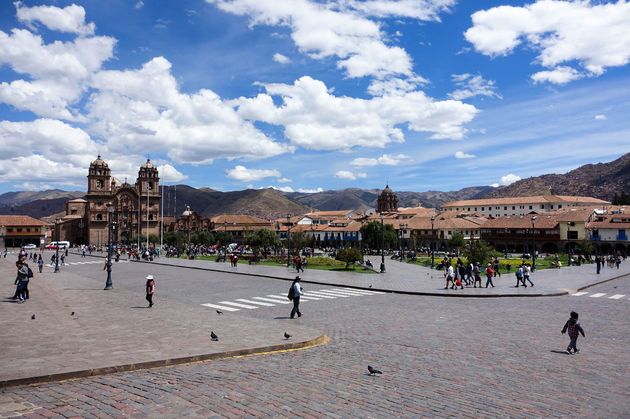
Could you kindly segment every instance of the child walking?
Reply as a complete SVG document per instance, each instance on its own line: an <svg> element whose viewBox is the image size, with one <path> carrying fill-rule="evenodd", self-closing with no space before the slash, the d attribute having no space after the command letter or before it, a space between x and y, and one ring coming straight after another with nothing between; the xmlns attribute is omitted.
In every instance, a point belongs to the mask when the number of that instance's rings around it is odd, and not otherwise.
<svg viewBox="0 0 630 419"><path fill-rule="evenodd" d="M575 355L581 351L576 347L576 345L579 333L581 333L584 338L585 336L584 331L578 320L579 316L577 312L572 311L570 314L570 319L568 319L563 328L561 334L568 332L570 339L569 345L566 350L567 354L571 354L571 349L573 349Z"/></svg>

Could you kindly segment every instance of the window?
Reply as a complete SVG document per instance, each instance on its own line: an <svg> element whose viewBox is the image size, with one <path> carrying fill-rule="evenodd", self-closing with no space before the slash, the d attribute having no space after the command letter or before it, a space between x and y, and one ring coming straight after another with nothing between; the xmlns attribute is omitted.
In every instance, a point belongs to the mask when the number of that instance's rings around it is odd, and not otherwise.
<svg viewBox="0 0 630 419"><path fill-rule="evenodd" d="M474 210L476 213L477 209L476 206Z"/></svg>
<svg viewBox="0 0 630 419"><path fill-rule="evenodd" d="M562 204L559 204L558 207L560 210L562 208Z"/></svg>
<svg viewBox="0 0 630 419"><path fill-rule="evenodd" d="M96 220L98 221L102 221L103 217L102 219L102 214L97 214L96 216Z"/></svg>
<svg viewBox="0 0 630 419"><path fill-rule="evenodd" d="M515 210L515 206L512 206L512 210Z"/></svg>
<svg viewBox="0 0 630 419"><path fill-rule="evenodd" d="M504 210L507 210L509 208L506 206L504 206Z"/></svg>
<svg viewBox="0 0 630 419"><path fill-rule="evenodd" d="M545 207L544 204L541 204L540 207L542 209L546 208Z"/></svg>
<svg viewBox="0 0 630 419"><path fill-rule="evenodd" d="M533 208L532 204L531 206L530 204L529 209L532 210Z"/></svg>
<svg viewBox="0 0 630 419"><path fill-rule="evenodd" d="M481 207L481 211L484 211L484 207Z"/></svg>
<svg viewBox="0 0 630 419"><path fill-rule="evenodd" d="M578 232L576 231L569 231L568 230L567 235L568 240L577 240L578 238Z"/></svg>
<svg viewBox="0 0 630 419"><path fill-rule="evenodd" d="M470 211L472 209L468 208L467 211Z"/></svg>
<svg viewBox="0 0 630 419"><path fill-rule="evenodd" d="M550 204L550 209L553 209L554 207L553 203L551 206Z"/></svg>

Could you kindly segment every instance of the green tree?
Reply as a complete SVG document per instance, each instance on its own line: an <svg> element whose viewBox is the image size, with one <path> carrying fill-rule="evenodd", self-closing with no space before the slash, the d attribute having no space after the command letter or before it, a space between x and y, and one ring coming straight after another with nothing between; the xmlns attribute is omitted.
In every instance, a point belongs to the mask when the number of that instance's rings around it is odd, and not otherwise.
<svg viewBox="0 0 630 419"><path fill-rule="evenodd" d="M372 221L361 226L361 236L366 246L373 249L380 248L382 239L381 234L382 230L380 221ZM384 240L386 244L386 247L391 246L396 246L398 242L398 238L397 233L392 225L388 224L384 224Z"/></svg>
<svg viewBox="0 0 630 419"><path fill-rule="evenodd" d="M186 247L187 239L187 234L181 230L176 232L168 232L163 235L163 241L170 246L182 249L182 248Z"/></svg>
<svg viewBox="0 0 630 419"><path fill-rule="evenodd" d="M246 235L244 240L246 244L253 248L255 256L262 248L262 252L265 258L266 258L269 253L269 248L272 246L281 246L281 242L279 237L275 232L268 229L261 228L254 231Z"/></svg>
<svg viewBox="0 0 630 419"><path fill-rule="evenodd" d="M460 232L455 231L448 240L448 244L452 249L456 249L459 250L459 249L464 247L466 243L464 237L464 235Z"/></svg>
<svg viewBox="0 0 630 419"><path fill-rule="evenodd" d="M206 231L201 231L196 233L191 236L191 242L198 245L206 245L206 246L215 241L215 238L212 232Z"/></svg>
<svg viewBox="0 0 630 419"><path fill-rule="evenodd" d="M159 235L154 234L150 234L149 237L149 242L154 245L158 244L160 243L160 239Z"/></svg>
<svg viewBox="0 0 630 419"><path fill-rule="evenodd" d="M464 257L466 257L469 263L478 264L481 266L488 260L493 250L491 246L480 240L471 240L468 245L463 249L462 253Z"/></svg>
<svg viewBox="0 0 630 419"><path fill-rule="evenodd" d="M311 238L302 232L297 232L295 233L291 233L290 239L289 241L291 252L294 255L299 254L300 251L306 247L310 246L311 242Z"/></svg>
<svg viewBox="0 0 630 419"><path fill-rule="evenodd" d="M229 233L225 231L217 231L214 236L215 242L222 246L226 246L234 242L234 238L233 238L232 234Z"/></svg>
<svg viewBox="0 0 630 419"><path fill-rule="evenodd" d="M630 203L630 195L622 191L620 195L615 194L614 199L613 197L612 204L615 205L629 205Z"/></svg>
<svg viewBox="0 0 630 419"><path fill-rule="evenodd" d="M583 240L580 244L580 249L582 254L586 255L587 257L593 254L594 248L593 244L589 241L587 240Z"/></svg>
<svg viewBox="0 0 630 419"><path fill-rule="evenodd" d="M345 269L348 269L351 264L353 264L362 259L362 255L359 249L352 247L347 247L338 251L336 255L336 259L342 261L346 263Z"/></svg>

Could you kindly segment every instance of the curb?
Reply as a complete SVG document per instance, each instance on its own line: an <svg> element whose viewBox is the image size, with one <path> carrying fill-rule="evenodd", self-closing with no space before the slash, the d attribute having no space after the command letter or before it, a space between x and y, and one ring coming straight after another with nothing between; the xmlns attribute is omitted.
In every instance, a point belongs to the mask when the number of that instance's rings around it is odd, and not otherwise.
<svg viewBox="0 0 630 419"><path fill-rule="evenodd" d="M173 366L198 363L230 358L250 356L290 351L307 349L327 344L331 340L325 333L316 338L302 342L291 343L267 346L257 348L245 349L209 354L195 355L178 358L143 362L134 364L126 364L115 366L82 370L39 376L19 378L0 381L0 389L22 385L35 385L53 382L57 382L124 372L127 372Z"/></svg>
<svg viewBox="0 0 630 419"><path fill-rule="evenodd" d="M353 285L340 284L302 279L302 283L330 286L342 286L347 288L390 293L394 294L428 296L451 298L453 297L460 298L512 298L535 297L554 297L568 295L569 291L561 291L545 293L531 294L487 294L481 295L459 294L448 294L436 292L411 291L395 290ZM191 269L231 274L236 275L244 275L277 280L292 281L294 279L253 273L243 273L239 272L215 269L205 267L187 266L159 262L160 265L178 268ZM577 291L585 289L630 275L630 274L626 274L604 280L578 288ZM142 261L132 260L132 262L148 264L152 262ZM89 255L89 256L101 258L103 256Z"/></svg>

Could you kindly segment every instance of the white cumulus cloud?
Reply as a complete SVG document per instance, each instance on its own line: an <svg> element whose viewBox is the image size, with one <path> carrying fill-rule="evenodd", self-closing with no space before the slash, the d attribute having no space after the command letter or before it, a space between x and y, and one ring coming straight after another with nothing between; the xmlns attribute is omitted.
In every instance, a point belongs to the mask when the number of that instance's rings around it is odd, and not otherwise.
<svg viewBox="0 0 630 419"><path fill-rule="evenodd" d="M166 163L166 164L159 165L157 166L160 178L160 183L167 183L178 182L188 178L188 177L180 172L170 164Z"/></svg>
<svg viewBox="0 0 630 419"><path fill-rule="evenodd" d="M545 82L562 85L574 80L581 79L584 75L579 72L573 68L566 66L559 66L551 70L547 70L538 72L531 75L531 79L536 83Z"/></svg>
<svg viewBox="0 0 630 419"><path fill-rule="evenodd" d="M251 25L285 26L290 28L292 39L300 51L316 59L336 56L338 68L345 70L349 77L375 76L381 78L393 75L413 76L411 58L404 49L397 46L391 46L386 43L387 37L381 29L381 25L368 17L399 17L423 20L437 20L440 12L448 11L455 1L451 0L415 1L408 0L390 1L342 1L320 2L305 0L278 1L274 0L205 0L226 12L249 17Z"/></svg>
<svg viewBox="0 0 630 419"><path fill-rule="evenodd" d="M521 7L513 6L499 6L486 10L478 11L472 15L473 26L465 32L465 36L478 52L490 56L506 55L511 53L521 44L538 51L537 62L548 68L555 68L556 72L539 74L538 79L557 83L568 78L574 79L578 76L564 70L561 76L557 71L559 64L577 62L591 75L600 75L609 67L626 65L630 60L630 2L623 0L614 2L539 0Z"/></svg>
<svg viewBox="0 0 630 419"><path fill-rule="evenodd" d="M323 188L319 187L315 189L306 189L300 188L296 191L298 192L303 193L316 193L323 192Z"/></svg>
<svg viewBox="0 0 630 419"><path fill-rule="evenodd" d="M599 114L595 116L595 119L598 120L605 120L607 119L606 115L602 114Z"/></svg>
<svg viewBox="0 0 630 419"><path fill-rule="evenodd" d="M287 57L286 56L279 53L275 53L273 56L273 60L281 64L287 64L291 62L291 60Z"/></svg>
<svg viewBox="0 0 630 419"><path fill-rule="evenodd" d="M340 179L355 180L358 178L366 178L368 174L364 173L355 173L348 171L342 170L335 172L335 177Z"/></svg>
<svg viewBox="0 0 630 419"><path fill-rule="evenodd" d="M381 165L387 165L394 166L399 164L403 160L409 159L409 156L404 154L392 155L384 154L378 158L357 158L351 161L350 165L357 167L361 167Z"/></svg>
<svg viewBox="0 0 630 419"><path fill-rule="evenodd" d="M35 22L39 22L51 30L73 33L81 35L90 35L94 33L95 26L92 22L85 24L85 12L84 8L75 4L70 5L62 9L55 6L42 6L26 7L22 5L22 2L18 1L14 3L17 10L17 17L19 21L32 26Z"/></svg>
<svg viewBox="0 0 630 419"><path fill-rule="evenodd" d="M484 96L502 98L502 96L496 92L495 82L491 80L486 80L480 75L475 75L467 73L462 74L452 74L451 79L459 88L448 94L449 99L462 100L470 97L479 96Z"/></svg>
<svg viewBox="0 0 630 419"><path fill-rule="evenodd" d="M502 176L499 183L504 186L507 185L511 184L522 179L518 176L513 174L507 174L509 175Z"/></svg>
<svg viewBox="0 0 630 419"><path fill-rule="evenodd" d="M457 151L455 154L455 158L460 159L464 159L475 158L476 156L472 154L468 154L464 152L460 151Z"/></svg>
<svg viewBox="0 0 630 419"><path fill-rule="evenodd" d="M226 171L228 178L243 182L248 182L261 180L268 177L281 177L281 173L277 170L257 169L249 169L242 165L238 165L233 168Z"/></svg>
<svg viewBox="0 0 630 419"><path fill-rule="evenodd" d="M428 97L422 91L409 92L404 94L364 99L333 95L323 82L304 75L292 85L282 84L262 84L267 91L254 98L241 98L234 102L238 107L238 114L245 118L284 126L286 136L293 145L315 150L343 150L358 146L383 148L387 143L404 141L403 131L397 125L406 124L407 128L413 131L432 133L431 138L441 138L462 139L467 130L462 125L473 119L478 110L473 106L455 100L437 101ZM274 102L273 96L279 97L283 101L277 107Z"/></svg>

